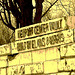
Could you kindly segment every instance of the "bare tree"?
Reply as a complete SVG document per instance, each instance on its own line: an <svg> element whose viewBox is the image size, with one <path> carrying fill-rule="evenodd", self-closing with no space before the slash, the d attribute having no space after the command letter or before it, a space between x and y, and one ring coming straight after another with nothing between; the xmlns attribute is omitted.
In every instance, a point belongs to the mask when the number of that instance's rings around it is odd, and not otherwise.
<svg viewBox="0 0 75 75"><path fill-rule="evenodd" d="M11 12L14 17L15 17L17 26L15 27L18 28L19 28L19 24L21 28L22 27L33 24L32 22L33 14L33 9L36 8L35 18L34 19L34 23L41 22L41 19L48 11L58 0L55 0L55 2L51 4L51 5L46 12L42 15L42 4L44 0L35 0L36 4L36 7L33 7L32 2L32 0L0 0L0 6L2 7L3 11L1 12L0 13L1 18L4 24L8 27L13 30L15 30L15 29L12 24L11 18L11 14L10 16ZM4 18L2 17L4 16ZM3 16L2 15L3 13Z"/></svg>
<svg viewBox="0 0 75 75"><path fill-rule="evenodd" d="M0 0L0 13L1 19L3 22L8 28L7 29L6 27L7 30L5 31L9 32L11 31L8 31L8 30L9 27L11 30L15 30L15 28L23 27L33 24L32 19L33 21L33 18L34 17L34 22L35 23L43 21L46 21L54 18L61 17L65 14L66 16L69 15L75 15L75 10L74 12L75 8L75 4L74 6L75 2L74 4L75 1L74 0L70 0L66 1L69 3L67 4L65 4L66 0L64 3L64 0L35 0L36 5L33 8L32 1L33 0ZM3 34L4 32L1 33L1 34L3 38L7 40L4 40L6 42L4 43L10 42L10 41L12 38L12 34L8 36L7 34L8 37L10 36L10 37L8 42L8 38L7 38L5 37L7 36ZM35 8L36 10L35 16L34 16L33 15L33 9ZM5 28L5 27L4 25L4 30ZM14 21L15 23L12 22ZM12 18L13 17L15 18Z"/></svg>
<svg viewBox="0 0 75 75"><path fill-rule="evenodd" d="M54 0L45 0L45 2L43 4L44 8L43 9L43 13L47 12L46 11L48 12L43 16L42 21L46 21L52 19L59 18L64 16L68 17L69 16L75 16L75 1L73 0L65 0L67 1L63 0L59 0L47 11L47 9L52 5L53 2L54 4Z"/></svg>
<svg viewBox="0 0 75 75"><path fill-rule="evenodd" d="M24 26L32 24L32 14L33 10L32 12L33 7L32 4L32 0L2 0L1 2L0 0L0 5L3 9L2 13L1 11L0 14L1 18L4 24L8 27L13 30L14 30L16 29L12 26L11 22L11 18L10 14L12 13L12 14L16 19L17 27L15 28L18 28L20 24L21 27L25 27ZM4 14L5 20L5 22L3 16L1 15ZM6 14L7 14L7 15L6 16Z"/></svg>
<svg viewBox="0 0 75 75"><path fill-rule="evenodd" d="M34 19L34 23L41 22L42 10L42 4L44 0L35 0L36 4L36 14Z"/></svg>

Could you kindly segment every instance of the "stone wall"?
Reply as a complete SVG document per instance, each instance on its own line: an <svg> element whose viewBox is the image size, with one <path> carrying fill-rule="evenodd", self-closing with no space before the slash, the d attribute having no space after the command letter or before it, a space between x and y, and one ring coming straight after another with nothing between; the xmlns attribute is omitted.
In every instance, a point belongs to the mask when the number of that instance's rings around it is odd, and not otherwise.
<svg viewBox="0 0 75 75"><path fill-rule="evenodd" d="M28 27L20 28L22 29L17 29L15 34L16 38L16 42L14 42L4 45L0 46L0 75L75 75L75 29L73 28L71 28L65 29L66 25L66 23L63 19L62 17L61 19L48 21L49 22L40 23L36 25L32 25ZM52 30L49 30L51 26L52 23L56 24L54 23L57 22L59 23L53 27L52 26ZM22 30L27 30L25 29L29 30L26 32L26 36L25 37L25 32ZM42 27L42 31L40 31L40 27ZM32 32L30 33L32 34L28 34L28 31ZM56 26L59 25L60 29ZM36 28L36 34L34 31ZM64 26L62 29L63 24ZM60 22L61 20L61 24Z"/></svg>

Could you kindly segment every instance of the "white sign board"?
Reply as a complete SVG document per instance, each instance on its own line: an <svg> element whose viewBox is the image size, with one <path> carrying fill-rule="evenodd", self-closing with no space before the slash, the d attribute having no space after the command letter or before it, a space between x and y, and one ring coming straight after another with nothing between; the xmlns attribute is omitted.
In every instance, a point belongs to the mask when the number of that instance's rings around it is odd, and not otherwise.
<svg viewBox="0 0 75 75"><path fill-rule="evenodd" d="M21 28L17 29L16 28L15 35L16 40L19 40L33 37L45 34L54 32L59 31L65 29L66 29L66 24L64 18L57 18L59 19L50 20L46 22L35 24Z"/></svg>
<svg viewBox="0 0 75 75"><path fill-rule="evenodd" d="M72 29L68 29L70 30L67 30L55 33L51 34L49 34L41 36L34 38L24 40L18 41L16 41L16 46L18 47L16 47L18 51L19 52L24 51L28 51L32 50L41 49L49 47L50 47L54 46L52 47L56 46L68 43L74 42L74 35L73 37L74 30Z"/></svg>

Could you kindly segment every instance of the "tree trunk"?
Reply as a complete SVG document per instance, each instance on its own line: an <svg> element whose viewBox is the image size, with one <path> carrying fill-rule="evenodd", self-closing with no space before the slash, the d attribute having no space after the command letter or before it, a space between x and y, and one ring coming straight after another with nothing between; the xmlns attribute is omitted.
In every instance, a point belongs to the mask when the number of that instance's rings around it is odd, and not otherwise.
<svg viewBox="0 0 75 75"><path fill-rule="evenodd" d="M35 23L41 22L42 10L42 4L44 0L35 0L36 4L36 12L34 20L34 24Z"/></svg>
<svg viewBox="0 0 75 75"><path fill-rule="evenodd" d="M32 20L33 12L32 0L16 0L17 5L18 4L21 11L21 17L19 17L19 21L20 27L24 27L32 24ZM18 25L17 27L19 27ZM18 22L18 21L17 20L17 22Z"/></svg>
<svg viewBox="0 0 75 75"><path fill-rule="evenodd" d="M21 15L22 15L21 22L20 21L21 25L20 23L21 27L27 26L32 24L32 17L33 13L32 4L32 0L20 0L21 2L20 3Z"/></svg>

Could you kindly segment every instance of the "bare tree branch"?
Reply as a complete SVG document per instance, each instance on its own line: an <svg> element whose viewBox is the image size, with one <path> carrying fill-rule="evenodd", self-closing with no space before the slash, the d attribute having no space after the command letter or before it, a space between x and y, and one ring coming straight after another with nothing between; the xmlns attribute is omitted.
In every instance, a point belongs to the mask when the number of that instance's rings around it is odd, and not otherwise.
<svg viewBox="0 0 75 75"><path fill-rule="evenodd" d="M41 18L46 15L49 10L58 0L56 0L47 10L41 17Z"/></svg>
<svg viewBox="0 0 75 75"><path fill-rule="evenodd" d="M60 2L62 6L66 11L69 15L70 17L70 14L66 9L62 3L61 0L60 1Z"/></svg>
<svg viewBox="0 0 75 75"><path fill-rule="evenodd" d="M11 11L16 18L19 19L21 18L21 14L18 9L16 5L15 7L13 3L11 0L9 0L10 8Z"/></svg>
<svg viewBox="0 0 75 75"><path fill-rule="evenodd" d="M32 24L32 16L33 18L32 14L33 16L32 12L33 12L32 0L3 0L1 1L0 2L0 6L2 7L3 11L3 12L0 11L1 14L2 12L4 15L4 17L2 19L3 23L11 28L12 29L11 27L13 27L11 21L11 19L10 14L12 14L15 18L17 26L16 25L17 29L19 27L19 23L21 27L25 27L23 26ZM3 20L4 18L5 16L5 20ZM11 12L12 13L10 13L10 12ZM1 17L2 17L2 16L1 15ZM9 26L9 25L10 25L11 26Z"/></svg>
<svg viewBox="0 0 75 75"><path fill-rule="evenodd" d="M49 3L50 3L51 6L53 4L47 0L45 0Z"/></svg>
<svg viewBox="0 0 75 75"><path fill-rule="evenodd" d="M7 18L6 13L4 8L4 16L7 23L8 23L8 22Z"/></svg>
<svg viewBox="0 0 75 75"><path fill-rule="evenodd" d="M3 18L0 12L1 19L4 24L8 27L13 30L15 30L15 28L9 24L6 23Z"/></svg>
<svg viewBox="0 0 75 75"><path fill-rule="evenodd" d="M7 9L8 16L9 22L10 26L11 25L11 21L10 14L10 10ZM6 4L8 7L8 3L7 0L6 0Z"/></svg>

